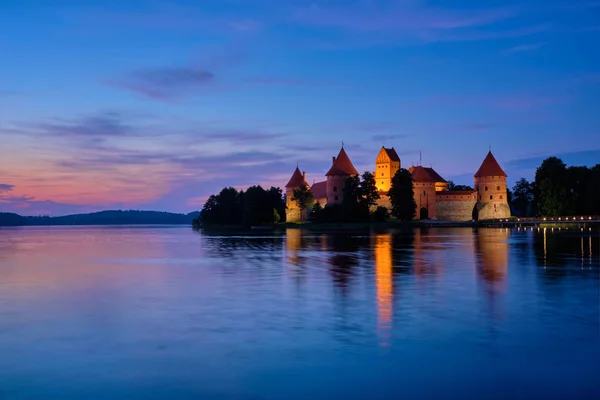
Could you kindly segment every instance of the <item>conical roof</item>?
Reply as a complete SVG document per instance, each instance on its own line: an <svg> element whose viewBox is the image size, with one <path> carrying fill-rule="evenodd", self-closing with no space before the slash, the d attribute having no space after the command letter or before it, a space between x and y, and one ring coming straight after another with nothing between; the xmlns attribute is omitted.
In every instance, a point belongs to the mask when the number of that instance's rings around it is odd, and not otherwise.
<svg viewBox="0 0 600 400"><path fill-rule="evenodd" d="M507 174L503 170L491 152L490 150L476 173L475 173L474 177L478 178L481 177L498 176L502 176L507 177Z"/></svg>
<svg viewBox="0 0 600 400"><path fill-rule="evenodd" d="M288 183L287 183L285 187L288 188L297 188L303 185L308 186L307 181L306 183L303 173L299 170L298 166L294 172Z"/></svg>
<svg viewBox="0 0 600 400"><path fill-rule="evenodd" d="M339 153L330 169L326 174L326 176L331 176L335 175L348 176L357 175L359 174L353 165L343 147Z"/></svg>

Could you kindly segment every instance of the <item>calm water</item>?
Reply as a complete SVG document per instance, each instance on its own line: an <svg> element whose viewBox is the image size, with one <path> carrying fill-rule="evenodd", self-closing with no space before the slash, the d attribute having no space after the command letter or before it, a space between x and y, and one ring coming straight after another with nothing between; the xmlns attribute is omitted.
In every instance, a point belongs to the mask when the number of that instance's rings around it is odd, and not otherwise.
<svg viewBox="0 0 600 400"><path fill-rule="evenodd" d="M186 227L60 227L0 229L0 399L96 398L101 399L417 399L473 398L482 399L600 399L600 239L597 231L530 231L450 228L394 232L358 232L351 234L319 234L289 230L282 235L232 236L201 235Z"/></svg>

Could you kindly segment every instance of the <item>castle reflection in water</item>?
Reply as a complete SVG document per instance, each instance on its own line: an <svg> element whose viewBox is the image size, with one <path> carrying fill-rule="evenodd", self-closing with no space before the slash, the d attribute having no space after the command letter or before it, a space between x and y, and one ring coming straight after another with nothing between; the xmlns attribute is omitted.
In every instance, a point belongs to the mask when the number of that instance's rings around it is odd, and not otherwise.
<svg viewBox="0 0 600 400"><path fill-rule="evenodd" d="M420 297L416 290L438 291L441 299L454 274L457 286L464 279L475 279L476 295L484 302L486 314L495 319L502 315L502 299L508 290L509 268L512 249L515 258L512 264L518 269L519 257L528 257L527 263L536 262L546 279L557 274L569 274L563 270L576 260L590 268L596 262L592 254L597 254L600 243L596 233L574 238L558 236L558 232L548 232L532 229L526 231L503 228L494 229L448 228L420 228L408 231L315 233L298 229L287 229L285 242L287 261L291 267L302 268L305 261L314 264L318 253L327 267L333 283L342 296L349 294L353 285L356 290L362 290L361 278L371 280L377 316L376 329L383 345L391 342L390 335L395 314L395 308L400 309L408 303L419 305L409 296ZM410 293L399 293L402 281L410 278ZM551 264L554 270L550 272L545 269ZM303 260L303 255L311 253L307 260ZM402 300L396 299L401 294Z"/></svg>

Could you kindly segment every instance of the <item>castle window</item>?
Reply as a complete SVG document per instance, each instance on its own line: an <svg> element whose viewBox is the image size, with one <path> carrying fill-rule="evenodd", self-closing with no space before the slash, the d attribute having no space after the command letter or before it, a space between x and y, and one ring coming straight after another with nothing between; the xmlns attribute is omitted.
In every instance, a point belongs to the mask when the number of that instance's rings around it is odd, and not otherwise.
<svg viewBox="0 0 600 400"><path fill-rule="evenodd" d="M492 194L491 196L490 194L490 200L494 199L493 198Z"/></svg>
<svg viewBox="0 0 600 400"><path fill-rule="evenodd" d="M497 186L497 190L499 191L500 190L500 186Z"/></svg>
<svg viewBox="0 0 600 400"><path fill-rule="evenodd" d="M384 183L382 180L381 184L383 185Z"/></svg>
<svg viewBox="0 0 600 400"><path fill-rule="evenodd" d="M482 200L482 196L480 194L479 199L480 200Z"/></svg>
<svg viewBox="0 0 600 400"><path fill-rule="evenodd" d="M423 191L423 196L427 195L426 194L426 191Z"/></svg>
<svg viewBox="0 0 600 400"><path fill-rule="evenodd" d="M503 199L503 195L500 195L500 199Z"/></svg>
<svg viewBox="0 0 600 400"><path fill-rule="evenodd" d="M337 201L338 200L338 196L335 196L334 199L335 200Z"/></svg>
<svg viewBox="0 0 600 400"><path fill-rule="evenodd" d="M337 192L337 188L335 185L333 188L334 193L335 192Z"/></svg>
<svg viewBox="0 0 600 400"><path fill-rule="evenodd" d="M487 185L486 187L485 185L485 191L489 190L488 189Z"/></svg>
<svg viewBox="0 0 600 400"><path fill-rule="evenodd" d="M384 175L384 173L381 173L382 178Z"/></svg>

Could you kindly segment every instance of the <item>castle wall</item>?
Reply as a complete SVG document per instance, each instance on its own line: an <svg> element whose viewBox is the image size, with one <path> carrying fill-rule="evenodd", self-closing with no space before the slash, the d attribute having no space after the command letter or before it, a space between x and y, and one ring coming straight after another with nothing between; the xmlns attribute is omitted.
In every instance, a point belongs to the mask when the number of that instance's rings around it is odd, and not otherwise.
<svg viewBox="0 0 600 400"><path fill-rule="evenodd" d="M438 192L436 198L436 203L437 219L439 220L463 222L473 220L473 212L477 203L477 192L455 192L447 191L445 192Z"/></svg>
<svg viewBox="0 0 600 400"><path fill-rule="evenodd" d="M478 220L501 218L507 218L511 215L509 206L507 200L507 192L506 177L502 176L491 176L489 177L474 178L474 184L478 194Z"/></svg>
<svg viewBox="0 0 600 400"><path fill-rule="evenodd" d="M413 186L414 198L417 205L415 219L421 219L421 210L423 207L427 209L428 218L435 218L437 214L436 205L436 191L434 182L413 182Z"/></svg>
<svg viewBox="0 0 600 400"><path fill-rule="evenodd" d="M511 215L510 208L508 204L489 203L478 203L477 208L477 212L478 220L484 220L504 218L509 218Z"/></svg>
<svg viewBox="0 0 600 400"><path fill-rule="evenodd" d="M337 175L333 176L327 176L327 205L338 204L342 203L343 195L343 191L345 183L347 176L342 176Z"/></svg>
<svg viewBox="0 0 600 400"><path fill-rule="evenodd" d="M286 188L286 222L300 222L302 221L301 217L301 213L296 202L291 200L293 196L293 192L294 188ZM304 221L306 220L307 210L304 210Z"/></svg>

